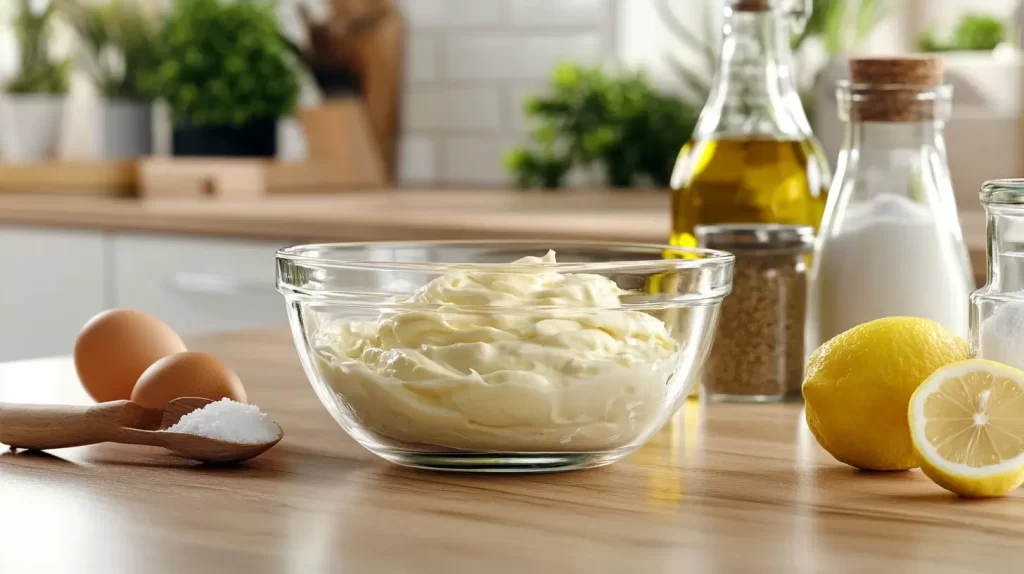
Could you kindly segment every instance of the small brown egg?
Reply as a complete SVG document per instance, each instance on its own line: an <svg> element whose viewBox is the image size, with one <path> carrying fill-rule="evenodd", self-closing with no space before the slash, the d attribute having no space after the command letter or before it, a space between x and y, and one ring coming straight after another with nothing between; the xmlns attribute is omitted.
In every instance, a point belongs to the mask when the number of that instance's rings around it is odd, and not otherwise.
<svg viewBox="0 0 1024 574"><path fill-rule="evenodd" d="M92 398L99 402L128 399L137 380L148 367L163 357L188 350L181 339L168 325L155 317L140 311L129 309L113 309L98 314L86 323L75 342L74 361L78 376L83 386Z"/></svg>
<svg viewBox="0 0 1024 574"><path fill-rule="evenodd" d="M147 369L138 380L131 394L131 400L145 407L154 408L163 408L172 400L183 397L197 397L215 400L226 398L243 403L247 401L246 391L237 375L224 363L212 355L198 352L183 352L162 358Z"/></svg>

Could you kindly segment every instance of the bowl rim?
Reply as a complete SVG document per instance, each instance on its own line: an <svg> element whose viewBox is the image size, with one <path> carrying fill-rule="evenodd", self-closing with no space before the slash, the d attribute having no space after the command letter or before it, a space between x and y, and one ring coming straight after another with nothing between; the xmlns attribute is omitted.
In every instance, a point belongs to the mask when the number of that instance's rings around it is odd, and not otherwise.
<svg viewBox="0 0 1024 574"><path fill-rule="evenodd" d="M428 273L438 275L454 272L501 272L505 270L603 274L622 273L640 273L653 275L661 273L696 273L700 275L699 288L677 293L652 294L649 300L624 302L615 307L601 307L602 310L656 310L686 306L716 304L731 292L735 255L723 251L652 244L591 241L480 240L459 240L455 241L414 241L327 243L300 245L280 249L277 253L277 289L291 302L311 302L335 304L379 310L406 311L437 310L437 305L412 304L396 298L395 292L371 292L330 287L323 283L297 284L291 281L292 272L301 269L312 271L327 269L349 271ZM520 247L524 249L615 248L637 249L660 255L667 251L699 257L686 259L652 259L587 263L541 263L534 265L510 267L509 262L493 263L438 263L346 260L304 255L303 251L327 248L404 247L414 248L453 247L460 246ZM479 313L502 313L533 312L562 308L558 306L528 305L514 307L487 305L460 305L459 311Z"/></svg>
<svg viewBox="0 0 1024 574"><path fill-rule="evenodd" d="M557 252L560 247L620 248L646 250L656 253L674 252L682 256L695 254L699 258L658 258L623 261L539 263L531 266L554 272L593 273L637 271L656 268L664 271L712 268L722 267L735 262L735 256L731 253L719 250L655 244L607 241L535 240L450 240L362 242L331 242L293 245L276 250L276 260L345 269L392 271L491 271L508 267L511 262L488 263L401 262L377 260L340 259L306 255L301 252L320 249L389 247L394 248L427 248L471 246L535 246L539 249L551 249Z"/></svg>

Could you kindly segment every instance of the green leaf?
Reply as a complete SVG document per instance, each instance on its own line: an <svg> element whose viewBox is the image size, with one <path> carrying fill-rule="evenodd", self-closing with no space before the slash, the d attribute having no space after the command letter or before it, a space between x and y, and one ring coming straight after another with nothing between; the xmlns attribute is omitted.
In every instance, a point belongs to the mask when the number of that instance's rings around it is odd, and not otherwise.
<svg viewBox="0 0 1024 574"><path fill-rule="evenodd" d="M824 24L820 37L827 55L832 58L853 48L846 39L849 32L849 25L847 19L847 2L843 1L826 2L822 8L823 12Z"/></svg>
<svg viewBox="0 0 1024 574"><path fill-rule="evenodd" d="M856 41L858 45L866 40L876 26L889 15L892 7L890 3L884 0L862 0L856 23Z"/></svg>
<svg viewBox="0 0 1024 574"><path fill-rule="evenodd" d="M928 30L918 38L918 48L926 52L965 51L990 51L1006 40L1008 34L1006 24L1001 20L987 15L976 13L968 13L961 17L950 38L946 40L938 38L934 30Z"/></svg>
<svg viewBox="0 0 1024 574"><path fill-rule="evenodd" d="M1001 20L982 14L973 13L963 16L953 34L953 43L962 50L992 50L1006 39L1006 27Z"/></svg>

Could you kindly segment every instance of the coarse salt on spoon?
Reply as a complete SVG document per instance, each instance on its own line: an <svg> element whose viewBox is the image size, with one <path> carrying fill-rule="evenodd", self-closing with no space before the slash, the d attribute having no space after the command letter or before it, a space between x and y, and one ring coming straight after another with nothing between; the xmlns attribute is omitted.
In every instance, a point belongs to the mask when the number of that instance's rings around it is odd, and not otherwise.
<svg viewBox="0 0 1024 574"><path fill-rule="evenodd" d="M211 409L212 415L202 416L207 406L215 402L204 398L185 397L173 400L164 408L146 408L127 400L113 401L89 406L0 404L0 442L13 448L44 450L81 446L106 442L159 446L187 458L207 463L229 463L246 461L265 452L283 439L283 432L278 425L260 413L262 428L247 427L248 434L257 438L255 442L246 441L247 432L226 431L223 425L214 424L217 410L237 411L237 407L215 404ZM174 432L168 431L195 410L191 417L175 429L189 432ZM243 417L244 424L251 424L254 419ZM239 407L255 409L238 403L230 403Z"/></svg>

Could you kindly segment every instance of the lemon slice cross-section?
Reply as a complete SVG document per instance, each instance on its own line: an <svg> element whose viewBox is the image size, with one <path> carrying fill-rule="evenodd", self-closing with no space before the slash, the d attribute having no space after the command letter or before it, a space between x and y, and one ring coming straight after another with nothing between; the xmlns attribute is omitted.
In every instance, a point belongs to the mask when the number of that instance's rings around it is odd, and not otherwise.
<svg viewBox="0 0 1024 574"><path fill-rule="evenodd" d="M910 402L909 419L912 440L925 474L939 485L961 496L976 497L1004 495L1020 486L1024 480L1024 372L995 362L974 359L953 363L937 370L916 390Z"/></svg>

